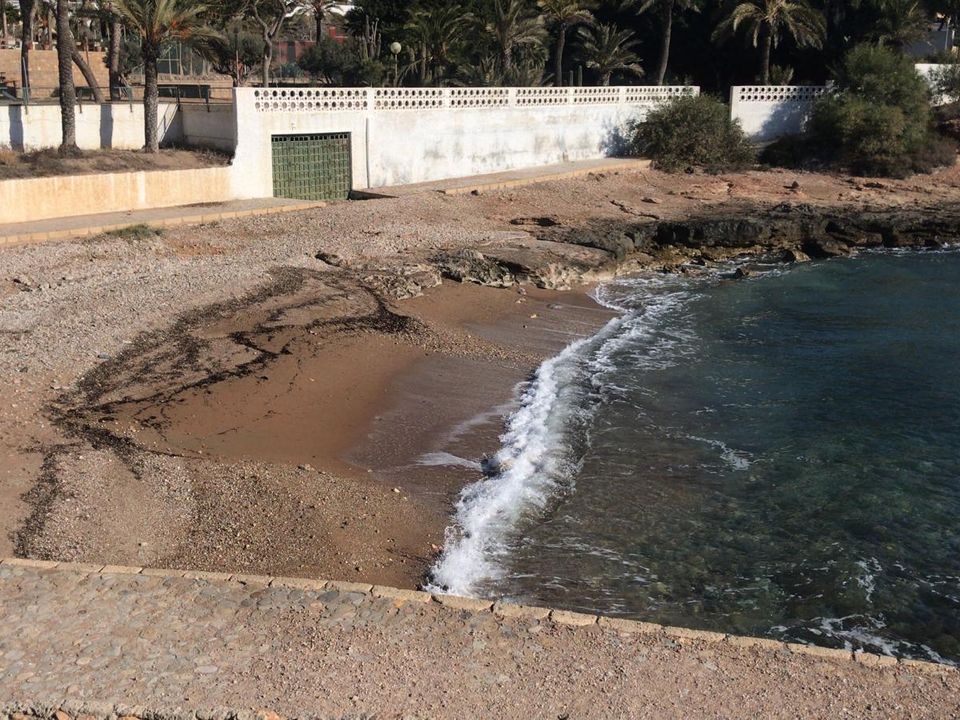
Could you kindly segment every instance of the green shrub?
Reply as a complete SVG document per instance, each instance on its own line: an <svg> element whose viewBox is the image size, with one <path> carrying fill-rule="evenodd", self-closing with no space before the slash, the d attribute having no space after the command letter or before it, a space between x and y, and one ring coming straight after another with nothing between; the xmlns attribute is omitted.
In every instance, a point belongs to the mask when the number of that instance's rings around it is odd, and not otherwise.
<svg viewBox="0 0 960 720"><path fill-rule="evenodd" d="M960 63L954 62L943 64L931 72L930 81L933 87L932 92L938 104L952 102L960 97Z"/></svg>
<svg viewBox="0 0 960 720"><path fill-rule="evenodd" d="M741 169L751 166L756 160L755 152L738 123L730 120L729 109L722 102L709 96L679 96L650 112L646 119L636 125L633 131L632 148L634 153L653 160L657 168L670 172L682 171L692 166L701 166L711 173Z"/></svg>
<svg viewBox="0 0 960 720"><path fill-rule="evenodd" d="M835 91L816 103L803 139L776 143L764 152L764 161L795 167L818 163L858 174L903 177L916 172L931 172L934 168L955 163L955 147L935 132L931 123L930 93L926 81L918 75L910 59L886 47L866 45L852 49L835 74Z"/></svg>

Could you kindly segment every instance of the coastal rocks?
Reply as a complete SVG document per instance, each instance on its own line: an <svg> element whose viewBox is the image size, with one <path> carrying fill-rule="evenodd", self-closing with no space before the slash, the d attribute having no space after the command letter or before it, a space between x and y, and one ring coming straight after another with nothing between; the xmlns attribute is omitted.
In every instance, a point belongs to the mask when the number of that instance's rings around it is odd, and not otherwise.
<svg viewBox="0 0 960 720"><path fill-rule="evenodd" d="M384 297L396 300L410 299L422 295L424 290L441 284L442 280L440 271L434 266L427 264L416 264L414 265L382 268L376 271L363 274L360 279L366 286Z"/></svg>
<svg viewBox="0 0 960 720"><path fill-rule="evenodd" d="M802 252L812 258L819 259L847 256L851 255L852 251L850 246L839 241L828 239L816 238L803 243L802 246Z"/></svg>
<svg viewBox="0 0 960 720"><path fill-rule="evenodd" d="M516 282L512 272L495 261L488 258L478 250L465 249L460 251L450 252L444 252L431 258L442 277L461 282L469 282L485 286L502 288L509 287Z"/></svg>
<svg viewBox="0 0 960 720"><path fill-rule="evenodd" d="M793 248L785 250L782 256L782 261L790 263L800 263L809 262L813 259L800 249Z"/></svg>

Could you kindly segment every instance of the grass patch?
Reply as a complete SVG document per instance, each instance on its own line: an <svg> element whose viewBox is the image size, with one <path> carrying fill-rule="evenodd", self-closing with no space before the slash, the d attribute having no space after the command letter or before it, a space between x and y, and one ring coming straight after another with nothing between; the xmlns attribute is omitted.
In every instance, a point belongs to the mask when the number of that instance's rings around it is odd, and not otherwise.
<svg viewBox="0 0 960 720"><path fill-rule="evenodd" d="M144 224L136 224L130 226L105 232L105 235L131 242L140 241L155 238L163 234L163 230Z"/></svg>

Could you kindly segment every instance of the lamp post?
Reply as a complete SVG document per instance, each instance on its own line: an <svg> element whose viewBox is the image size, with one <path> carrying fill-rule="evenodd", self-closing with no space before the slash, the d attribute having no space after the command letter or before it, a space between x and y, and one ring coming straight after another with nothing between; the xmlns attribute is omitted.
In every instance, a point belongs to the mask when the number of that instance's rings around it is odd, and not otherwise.
<svg viewBox="0 0 960 720"><path fill-rule="evenodd" d="M398 61L399 55L402 50L402 45L395 40L389 47L394 59L394 86L399 88L399 66Z"/></svg>

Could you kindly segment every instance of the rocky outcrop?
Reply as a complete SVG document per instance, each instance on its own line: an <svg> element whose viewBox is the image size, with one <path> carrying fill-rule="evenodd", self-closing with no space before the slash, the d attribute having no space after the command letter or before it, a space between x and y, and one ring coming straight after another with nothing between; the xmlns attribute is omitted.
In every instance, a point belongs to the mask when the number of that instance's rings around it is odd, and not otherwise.
<svg viewBox="0 0 960 720"><path fill-rule="evenodd" d="M789 263L848 256L868 248L935 247L960 242L960 207L919 207L878 210L842 210L790 203L767 207L720 207L684 220L655 220L647 214L634 213L634 221L603 219L575 227L565 226L554 216L517 218L510 223L525 230L505 233L475 246L438 252L428 256L346 260L336 256L317 254L326 264L356 273L367 286L394 300L416 296L445 279L500 288L529 283L548 289L563 289L635 271L691 272L729 260L754 257ZM748 273L730 273L731 278L746 277Z"/></svg>

